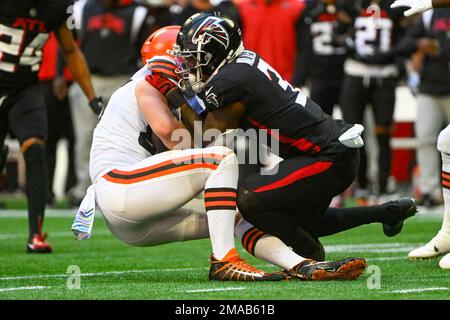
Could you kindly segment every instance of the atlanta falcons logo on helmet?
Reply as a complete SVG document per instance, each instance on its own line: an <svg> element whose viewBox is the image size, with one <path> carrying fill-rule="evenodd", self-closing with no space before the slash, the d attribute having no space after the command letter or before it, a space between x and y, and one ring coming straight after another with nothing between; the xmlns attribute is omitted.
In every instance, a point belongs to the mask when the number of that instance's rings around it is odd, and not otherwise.
<svg viewBox="0 0 450 320"><path fill-rule="evenodd" d="M229 45L229 35L225 28L219 23L224 20L217 17L211 16L205 19L195 32L192 38L192 43L196 44L200 42L203 45L209 43L213 39L222 45L226 49Z"/></svg>

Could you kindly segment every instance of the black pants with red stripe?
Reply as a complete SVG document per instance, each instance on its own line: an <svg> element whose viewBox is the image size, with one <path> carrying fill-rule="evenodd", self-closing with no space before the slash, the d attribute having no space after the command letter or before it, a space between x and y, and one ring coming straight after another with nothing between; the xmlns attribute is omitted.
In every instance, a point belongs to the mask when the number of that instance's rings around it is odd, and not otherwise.
<svg viewBox="0 0 450 320"><path fill-rule="evenodd" d="M358 149L349 149L337 159L323 159L314 157L300 156L283 160L279 165L277 174L271 175L263 175L256 173L243 178L238 191L238 206L241 213L244 218L262 231L278 237L293 248L298 254L318 260L322 259L320 252L324 250L316 238L338 232L359 225L361 221L342 221L342 212L337 212L328 207L333 197L341 193L349 187L356 177L359 163L359 154ZM353 219L349 214L348 218Z"/></svg>

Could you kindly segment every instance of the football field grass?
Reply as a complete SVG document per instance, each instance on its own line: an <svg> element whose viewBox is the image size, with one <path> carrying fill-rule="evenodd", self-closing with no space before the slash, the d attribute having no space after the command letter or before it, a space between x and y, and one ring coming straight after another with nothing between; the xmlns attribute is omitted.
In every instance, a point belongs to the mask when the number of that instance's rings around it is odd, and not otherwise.
<svg viewBox="0 0 450 320"><path fill-rule="evenodd" d="M208 281L210 244L208 239L146 248L137 248L123 244L109 232L99 213L96 218L93 237L86 241L76 241L70 231L73 213L66 210L55 210L48 213L44 228L49 234L49 240L55 251L49 255L32 255L24 253L27 233L27 219L23 210L0 210L0 299L181 299L283 299L287 300L326 299L450 299L450 270L439 270L437 259L426 261L409 261L406 256L410 250L427 241L437 232L442 221L439 216L422 213L407 222L402 233L394 238L385 238L379 224L365 226L322 239L327 252L327 259L335 259L350 256L365 257L368 262L368 268L362 277L355 281L335 282L314 282L286 281L275 283L221 283ZM274 269L239 249L243 256L259 267L268 270ZM81 270L79 289L71 289L76 283L72 270Z"/></svg>

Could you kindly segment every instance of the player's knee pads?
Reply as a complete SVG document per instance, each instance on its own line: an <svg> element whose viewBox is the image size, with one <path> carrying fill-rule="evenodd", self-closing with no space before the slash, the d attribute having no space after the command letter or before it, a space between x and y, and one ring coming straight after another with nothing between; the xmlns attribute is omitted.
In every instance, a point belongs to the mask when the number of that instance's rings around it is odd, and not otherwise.
<svg viewBox="0 0 450 320"><path fill-rule="evenodd" d="M437 147L439 151L446 154L450 154L450 125L440 132L437 143Z"/></svg>

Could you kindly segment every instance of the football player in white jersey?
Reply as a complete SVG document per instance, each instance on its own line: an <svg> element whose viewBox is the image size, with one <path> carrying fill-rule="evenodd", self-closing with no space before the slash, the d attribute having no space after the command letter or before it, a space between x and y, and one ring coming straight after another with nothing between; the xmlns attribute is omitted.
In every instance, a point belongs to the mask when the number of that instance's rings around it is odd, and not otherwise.
<svg viewBox="0 0 450 320"><path fill-rule="evenodd" d="M408 256L412 259L426 259L433 258L444 255L439 262L439 266L444 269L450 269L450 125L440 132L438 139L438 149L441 153L442 161L442 181L444 201L444 211L442 227L434 238L425 245L410 252ZM396 0L390 7L401 7L405 6L411 8L403 13L408 16L434 8L450 7L450 0Z"/></svg>
<svg viewBox="0 0 450 320"><path fill-rule="evenodd" d="M220 146L192 149L192 141L173 141L172 134L178 129L184 129L184 125L174 116L162 92L168 92L176 87L177 80L175 59L170 53L180 27L170 26L158 30L148 38L142 49L145 67L136 73L131 80L113 94L94 132L90 163L90 173L93 183L82 203L75 219L72 229L79 239L90 237L95 203L100 208L111 232L125 243L136 246L153 246L171 242L210 237L212 246L211 266L209 276L210 280L233 281L275 281L293 277L305 280L356 279L365 269L354 265L351 258L337 261L319 262L299 256L279 239L254 229L252 225L236 214L236 191L238 175L238 164L236 155L226 147ZM258 238L258 245L252 249L257 257L288 270L296 266L296 272L266 273L252 266L239 257L234 245L233 232L243 242L253 243ZM204 201L195 197L204 190ZM157 88L149 84L153 83L158 83Z"/></svg>
<svg viewBox="0 0 450 320"><path fill-rule="evenodd" d="M403 7L407 7L411 8L407 10L404 13L405 16L410 16L414 14L426 11L430 9L435 8L450 7L450 0L396 0L391 6L391 8Z"/></svg>
<svg viewBox="0 0 450 320"><path fill-rule="evenodd" d="M438 257L444 255L439 262L439 266L443 269L450 269L450 124L445 129L440 132L437 145L438 149L441 153L442 161L442 174L441 172L444 201L444 207L443 222L441 228L435 237L430 240L427 244L410 252L408 256L412 259L426 259Z"/></svg>

